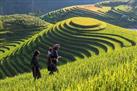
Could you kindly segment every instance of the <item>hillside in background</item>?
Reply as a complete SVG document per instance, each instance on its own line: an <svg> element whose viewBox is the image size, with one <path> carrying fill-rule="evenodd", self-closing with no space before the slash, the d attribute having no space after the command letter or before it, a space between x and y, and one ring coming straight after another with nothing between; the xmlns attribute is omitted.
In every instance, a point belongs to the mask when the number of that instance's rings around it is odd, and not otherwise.
<svg viewBox="0 0 137 91"><path fill-rule="evenodd" d="M32 13L40 15L38 14L44 14L57 9L63 8L69 6L83 4L91 4L96 3L102 0L66 0L68 1L64 0L0 0L0 14L17 14ZM7 6L8 4L8 8Z"/></svg>
<svg viewBox="0 0 137 91"><path fill-rule="evenodd" d="M22 14L23 15L13 14L15 15L0 16L0 50L4 48L6 49L10 49L7 47L11 46L15 47L17 42L17 44L19 43L20 45L20 42L25 40L27 38L40 31L46 27L49 23L46 22L42 20L38 17Z"/></svg>
<svg viewBox="0 0 137 91"><path fill-rule="evenodd" d="M52 23L56 23L56 22L69 18L67 17L72 17L79 16L95 18L112 24L122 27L132 29L137 29L136 22L137 24L137 16L136 18L137 13L136 4L137 6L136 1L130 0L126 0L122 1L118 0L106 0L104 1L96 3L98 4L90 5L78 5L70 7L68 7L47 13L41 17L45 20Z"/></svg>

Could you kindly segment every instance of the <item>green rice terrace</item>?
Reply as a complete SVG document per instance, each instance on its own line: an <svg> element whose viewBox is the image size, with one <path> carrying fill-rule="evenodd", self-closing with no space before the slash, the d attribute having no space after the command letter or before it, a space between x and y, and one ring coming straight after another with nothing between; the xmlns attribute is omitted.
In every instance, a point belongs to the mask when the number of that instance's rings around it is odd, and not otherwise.
<svg viewBox="0 0 137 91"><path fill-rule="evenodd" d="M112 20L122 16L123 13L128 15L130 11L124 12L124 6L122 5L117 6L113 9L107 7L101 9L96 6L91 5L90 7L85 6L73 6L65 8L50 12L40 17L22 14L6 15L0 16L0 91L136 91L137 89L137 32L131 29L124 28L127 25L134 26L136 21L134 18L134 22L127 22L130 20L128 19L123 22L124 18L121 20ZM47 60L46 56L47 54L48 48L56 43L62 45L59 51L59 55L63 57L58 61L59 71L53 75L49 75L47 69ZM30 63L35 49L38 49L40 52L40 57L39 61L41 69L42 78L35 81L32 76ZM89 9L93 8L94 11ZM120 10L117 8L123 8ZM106 8L108 10L102 10Z"/></svg>

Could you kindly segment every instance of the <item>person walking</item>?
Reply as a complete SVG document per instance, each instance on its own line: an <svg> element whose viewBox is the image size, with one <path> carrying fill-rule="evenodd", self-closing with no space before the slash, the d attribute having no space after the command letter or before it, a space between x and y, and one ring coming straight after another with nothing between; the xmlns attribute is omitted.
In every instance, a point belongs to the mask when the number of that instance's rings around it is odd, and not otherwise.
<svg viewBox="0 0 137 91"><path fill-rule="evenodd" d="M40 52L37 50L36 50L33 55L31 63L32 69L32 73L35 80L41 78L40 67L39 63L38 63Z"/></svg>
<svg viewBox="0 0 137 91"><path fill-rule="evenodd" d="M53 48L51 47L49 47L47 57L48 59L47 66L49 73L49 74L53 74L54 70L55 70L55 66L52 61L52 56Z"/></svg>
<svg viewBox="0 0 137 91"><path fill-rule="evenodd" d="M60 57L58 53L60 46L60 44L55 44L53 47L52 60L55 65L57 65L59 57L60 59L61 57L61 55Z"/></svg>
<svg viewBox="0 0 137 91"><path fill-rule="evenodd" d="M52 49L52 52L50 48L48 51L49 52L47 53L51 55L48 57L48 71L50 71L49 75L50 74L54 74L54 72L58 71L57 65L59 57L60 58L62 57L58 55L58 51L60 47L60 45L59 44L55 44Z"/></svg>

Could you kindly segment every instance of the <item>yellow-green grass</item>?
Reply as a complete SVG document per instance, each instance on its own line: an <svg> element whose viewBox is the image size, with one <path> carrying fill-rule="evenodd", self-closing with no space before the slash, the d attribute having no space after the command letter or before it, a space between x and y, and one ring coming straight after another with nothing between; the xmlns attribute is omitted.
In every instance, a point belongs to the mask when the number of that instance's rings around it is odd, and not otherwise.
<svg viewBox="0 0 137 91"><path fill-rule="evenodd" d="M120 5L114 8L117 10L120 10L126 12L130 12L132 9L132 7L128 5Z"/></svg>
<svg viewBox="0 0 137 91"><path fill-rule="evenodd" d="M99 21L98 20L86 17L87 18L79 17L74 17L76 18L72 18L68 20L67 19L67 23L66 21L64 27L65 25L65 27L70 29L73 30L79 30L84 31L88 30L92 31L90 30L95 31L96 31L104 29L106 27L106 23Z"/></svg>
<svg viewBox="0 0 137 91"><path fill-rule="evenodd" d="M137 66L136 68L137 62L137 56L136 58L137 52L137 46L134 47L126 48L125 48L118 50L102 55L92 57L85 60L77 60L76 62L70 63L67 64L59 67L59 72L54 74L55 75L48 75L48 71L46 69L42 70L41 69L42 77L42 78L38 80L34 81L34 80L31 73L27 73L22 75L17 76L13 78L7 78L3 80L0 80L0 91L46 91L95 91L119 91L128 90L132 91L136 91L137 83L137 71L136 73Z"/></svg>
<svg viewBox="0 0 137 91"><path fill-rule="evenodd" d="M46 68L46 63L47 61L46 56L48 48L54 44L58 43L61 44L61 48L59 52L59 53L62 57L62 58L59 64L64 64L71 61L78 60L85 60L89 58L89 57L93 57L97 55L103 55L107 53L111 53L115 50L120 50L123 48L135 46L137 42L137 38L134 36L137 36L137 33L133 31L134 32L129 31L129 30L112 25L101 21L86 17L75 17L62 21L58 22L57 24L51 25L48 26L47 29L43 30L31 37L22 41L22 42L15 47L4 52L5 53L0 54L1 64L0 63L1 70L0 70L2 74L0 78L4 78L7 76L14 76L20 73L27 72L31 70L30 64L31 58L35 49L39 49L41 53L40 58L40 64L42 68ZM100 28L101 25L104 28ZM88 22L87 24L84 22ZM5 67L8 66L7 68Z"/></svg>

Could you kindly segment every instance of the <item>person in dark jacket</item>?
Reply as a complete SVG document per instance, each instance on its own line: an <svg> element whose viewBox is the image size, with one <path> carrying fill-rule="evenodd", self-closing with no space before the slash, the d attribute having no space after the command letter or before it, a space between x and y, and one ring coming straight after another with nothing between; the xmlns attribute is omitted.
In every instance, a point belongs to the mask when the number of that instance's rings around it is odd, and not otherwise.
<svg viewBox="0 0 137 91"><path fill-rule="evenodd" d="M54 71L58 71L57 65L59 57L60 58L62 57L60 56L59 56L58 51L60 47L60 44L56 44L53 46L52 57L51 55L52 60L52 64L53 63L55 67L54 66Z"/></svg>
<svg viewBox="0 0 137 91"><path fill-rule="evenodd" d="M59 44L55 44L52 49L51 46L48 51L48 68L49 74L54 74L54 72L58 71L57 66L58 58L60 58L59 54L58 56L58 51L60 47L60 45Z"/></svg>
<svg viewBox="0 0 137 91"><path fill-rule="evenodd" d="M48 59L47 66L49 73L49 74L53 74L54 70L55 70L55 66L52 61L52 57L50 56L52 56L53 48L51 47L49 47L47 57Z"/></svg>
<svg viewBox="0 0 137 91"><path fill-rule="evenodd" d="M38 63L40 52L37 50L36 50L33 55L31 63L32 69L32 71L34 79L38 79L41 78L40 67L39 63Z"/></svg>
<svg viewBox="0 0 137 91"><path fill-rule="evenodd" d="M58 49L59 51L60 45L59 44L55 44L53 47L52 58L53 63L56 65L57 65L58 60L60 57L58 54Z"/></svg>

